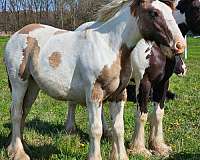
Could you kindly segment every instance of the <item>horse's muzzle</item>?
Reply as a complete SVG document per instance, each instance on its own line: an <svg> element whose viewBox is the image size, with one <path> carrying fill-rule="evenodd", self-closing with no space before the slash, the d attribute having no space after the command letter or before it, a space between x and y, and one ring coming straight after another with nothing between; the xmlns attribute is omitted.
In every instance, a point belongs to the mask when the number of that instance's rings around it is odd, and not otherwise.
<svg viewBox="0 0 200 160"><path fill-rule="evenodd" d="M185 40L181 40L183 41L179 40L175 42L174 49L176 53L176 54L180 54L184 53L186 47L186 43Z"/></svg>

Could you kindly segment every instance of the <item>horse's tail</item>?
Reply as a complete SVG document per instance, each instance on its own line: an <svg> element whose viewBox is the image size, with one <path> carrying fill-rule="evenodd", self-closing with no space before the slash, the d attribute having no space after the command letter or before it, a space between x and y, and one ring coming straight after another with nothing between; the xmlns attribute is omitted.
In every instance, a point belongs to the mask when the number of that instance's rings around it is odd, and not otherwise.
<svg viewBox="0 0 200 160"><path fill-rule="evenodd" d="M10 80L8 75L7 74L8 78L8 84L10 91L11 94L12 92L12 88Z"/></svg>
<svg viewBox="0 0 200 160"><path fill-rule="evenodd" d="M11 83L8 72L7 68L6 66L6 70L7 76L8 84L10 91L11 94L12 92L12 88Z"/></svg>

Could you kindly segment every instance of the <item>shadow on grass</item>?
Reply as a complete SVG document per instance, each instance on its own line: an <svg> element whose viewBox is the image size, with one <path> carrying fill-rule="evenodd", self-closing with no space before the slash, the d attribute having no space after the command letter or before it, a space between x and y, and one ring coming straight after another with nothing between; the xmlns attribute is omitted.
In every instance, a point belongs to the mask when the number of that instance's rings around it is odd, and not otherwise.
<svg viewBox="0 0 200 160"><path fill-rule="evenodd" d="M27 152L28 154L31 158L32 159L38 159L36 160L42 159L40 160L45 159L49 159L51 158L53 154L61 154L61 153L58 149L58 148L50 144L50 145L33 146L28 145L29 149L28 147L28 150L26 150L26 154Z"/></svg>
<svg viewBox="0 0 200 160"><path fill-rule="evenodd" d="M0 134L0 150L2 150L2 149L7 147L7 144L9 140L9 138L5 136Z"/></svg>
<svg viewBox="0 0 200 160"><path fill-rule="evenodd" d="M196 153L193 154L181 153L177 153L172 155L166 160L200 160L200 154L194 154Z"/></svg>
<svg viewBox="0 0 200 160"><path fill-rule="evenodd" d="M26 125L27 128L33 130L34 130L38 133L44 135L52 136L56 135L60 133L64 133L68 134L65 132L65 128L64 125L60 124L51 124L53 123L43 121L37 118L36 118L32 120L27 122ZM80 128L77 128L77 135L79 135L81 140L81 142L85 143L89 142L89 135L81 130ZM3 125L5 126L3 127L11 129L11 125L12 124L8 123Z"/></svg>

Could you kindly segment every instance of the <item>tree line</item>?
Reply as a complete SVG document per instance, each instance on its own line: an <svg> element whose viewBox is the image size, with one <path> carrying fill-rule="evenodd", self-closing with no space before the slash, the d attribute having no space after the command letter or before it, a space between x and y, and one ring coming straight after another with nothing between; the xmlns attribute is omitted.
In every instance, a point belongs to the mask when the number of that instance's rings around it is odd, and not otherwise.
<svg viewBox="0 0 200 160"><path fill-rule="evenodd" d="M18 30L24 26L31 23L38 23L45 24L64 29L73 30L81 24L85 22L90 21L96 18L96 14L98 10L101 6L110 0L0 0L0 31L10 32L14 32Z"/></svg>

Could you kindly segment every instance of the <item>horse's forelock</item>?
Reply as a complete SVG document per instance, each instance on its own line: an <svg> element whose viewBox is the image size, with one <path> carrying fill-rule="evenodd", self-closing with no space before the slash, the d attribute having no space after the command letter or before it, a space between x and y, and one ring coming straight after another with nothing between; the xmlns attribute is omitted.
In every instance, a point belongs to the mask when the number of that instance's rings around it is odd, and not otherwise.
<svg viewBox="0 0 200 160"><path fill-rule="evenodd" d="M137 14L138 16L137 11L140 6L144 8L145 8L154 1L156 0L133 0L131 6L131 13L133 16L137 16Z"/></svg>

